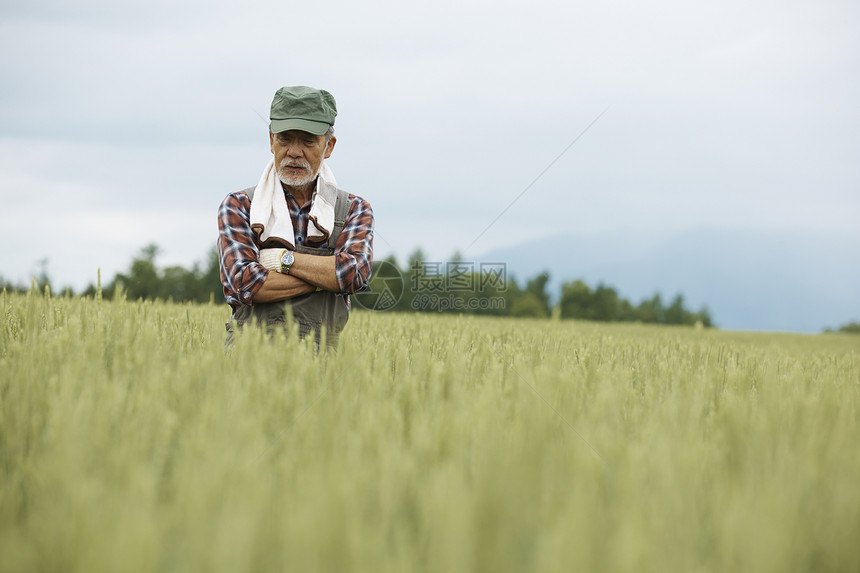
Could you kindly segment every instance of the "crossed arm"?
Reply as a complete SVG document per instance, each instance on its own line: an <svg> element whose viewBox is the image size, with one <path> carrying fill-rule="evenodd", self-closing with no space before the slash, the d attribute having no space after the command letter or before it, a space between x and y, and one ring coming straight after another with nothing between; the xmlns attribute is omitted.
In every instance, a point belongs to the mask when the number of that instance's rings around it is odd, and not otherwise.
<svg viewBox="0 0 860 573"><path fill-rule="evenodd" d="M221 279L227 301L232 305L283 300L322 289L340 293L354 293L365 287L369 278L372 262L373 215L369 204L361 198L351 196L352 201L343 230L338 238L334 256L318 256L294 252L294 262L288 275L268 270L259 263L259 251L249 224L250 202L245 193L237 192L227 196L220 206L218 219L219 231L218 247L220 260Z"/></svg>
<svg viewBox="0 0 860 573"><path fill-rule="evenodd" d="M253 297L253 302L272 302L291 298L314 291L318 288L335 292L340 292L341 288L338 283L335 265L336 256L317 256L300 253L294 253L294 261L288 275L270 271L260 288Z"/></svg>

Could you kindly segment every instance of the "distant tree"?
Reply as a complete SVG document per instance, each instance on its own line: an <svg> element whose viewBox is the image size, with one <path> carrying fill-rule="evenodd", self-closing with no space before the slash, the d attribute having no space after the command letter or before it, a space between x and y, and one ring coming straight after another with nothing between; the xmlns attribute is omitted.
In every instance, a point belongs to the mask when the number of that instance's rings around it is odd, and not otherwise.
<svg viewBox="0 0 860 573"><path fill-rule="evenodd" d="M856 322L851 322L840 327L839 326L838 332L856 334L860 334L860 323Z"/></svg>
<svg viewBox="0 0 860 573"><path fill-rule="evenodd" d="M175 301L198 301L201 294L199 281L197 275L197 266L191 272L180 266L165 267L159 277L156 291L148 296L166 300L171 299Z"/></svg>
<svg viewBox="0 0 860 573"><path fill-rule="evenodd" d="M602 321L615 321L620 319L619 306L619 297L615 289L599 283L592 295L591 319Z"/></svg>
<svg viewBox="0 0 860 573"><path fill-rule="evenodd" d="M628 321L636 321L636 310L628 300L621 298L623 299L619 299L618 306L618 320L627 322Z"/></svg>
<svg viewBox="0 0 860 573"><path fill-rule="evenodd" d="M677 295L668 308L664 307L660 294L656 293L652 298L641 301L639 305L634 307L629 301L620 296L614 288L601 283L593 290L580 279L563 285L559 305L559 314L561 318L576 318L601 321L638 321L646 323L693 325L700 321L703 326L712 326L712 321L707 308L703 307L697 314L685 309L683 295Z"/></svg>
<svg viewBox="0 0 860 573"><path fill-rule="evenodd" d="M636 307L635 312L636 319L644 323L663 323L665 320L665 310L659 292L650 299L645 299Z"/></svg>
<svg viewBox="0 0 860 573"><path fill-rule="evenodd" d="M420 248L418 248L409 255L408 261L410 268L425 261L425 256Z"/></svg>
<svg viewBox="0 0 860 573"><path fill-rule="evenodd" d="M139 299L156 298L160 293L160 278L155 263L155 259L160 251L156 244L150 244L142 249L138 257L133 260L128 274L118 273L111 285L116 289L116 285L121 285L128 299L133 300Z"/></svg>
<svg viewBox="0 0 860 573"><path fill-rule="evenodd" d="M62 294L53 287L48 271L49 263L49 258L41 258L36 263L37 271L31 275L31 280L29 285L25 284L16 284L6 280L0 275L0 291L4 290L11 292L25 293L34 290L42 293L46 292L46 286L51 294ZM67 293L70 289L67 287L61 291Z"/></svg>
<svg viewBox="0 0 860 573"><path fill-rule="evenodd" d="M118 289L122 289L128 299L155 299L198 302L223 301L223 292L220 280L219 257L217 249L213 246L207 256L205 267L201 268L200 263L195 263L190 270L178 265L158 270L155 260L161 250L157 245L152 244L143 248L133 260L127 273L119 273L102 290L102 297L110 299ZM91 284L82 292L82 296L94 296L97 290L96 286Z"/></svg>
<svg viewBox="0 0 860 573"><path fill-rule="evenodd" d="M550 278L549 272L542 272L527 282L525 290L526 295L533 295L530 297L524 296L521 305L524 309L534 307L534 302L524 302L531 298L537 301L539 305L535 311L538 314L529 314L529 316L549 317L551 313L550 304L550 297L546 290L546 286ZM516 311L522 312L521 308Z"/></svg>
<svg viewBox="0 0 860 573"><path fill-rule="evenodd" d="M665 310L665 323L674 325L691 324L688 317L688 313L684 307L684 297L679 293L673 300L669 307Z"/></svg>
<svg viewBox="0 0 860 573"><path fill-rule="evenodd" d="M548 318L549 312L543 301L540 300L537 295L529 291L525 291L512 301L507 313L508 316L519 317Z"/></svg>
<svg viewBox="0 0 860 573"><path fill-rule="evenodd" d="M559 304L561 318L574 318L587 319L591 318L592 294L590 287L581 280L577 280L571 283L566 283L562 285L562 290Z"/></svg>
<svg viewBox="0 0 860 573"><path fill-rule="evenodd" d="M5 290L8 292L26 292L26 287L11 282L6 280L0 275L0 291Z"/></svg>
<svg viewBox="0 0 860 573"><path fill-rule="evenodd" d="M207 255L205 268L201 272L197 273L199 285L197 289L197 300L201 302L224 302L224 297L220 274L220 258L219 253L216 247L213 245ZM195 265L195 271L197 270Z"/></svg>

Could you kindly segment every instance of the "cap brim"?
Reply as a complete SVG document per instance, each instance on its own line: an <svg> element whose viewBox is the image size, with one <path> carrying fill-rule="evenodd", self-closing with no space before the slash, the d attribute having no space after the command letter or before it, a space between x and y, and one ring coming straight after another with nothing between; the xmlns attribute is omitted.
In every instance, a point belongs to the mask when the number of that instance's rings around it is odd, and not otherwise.
<svg viewBox="0 0 860 573"><path fill-rule="evenodd" d="M316 135L322 135L327 131L330 126L328 123L296 118L291 118L287 119L271 119L270 128L272 133L279 133L290 130L298 130L307 132Z"/></svg>

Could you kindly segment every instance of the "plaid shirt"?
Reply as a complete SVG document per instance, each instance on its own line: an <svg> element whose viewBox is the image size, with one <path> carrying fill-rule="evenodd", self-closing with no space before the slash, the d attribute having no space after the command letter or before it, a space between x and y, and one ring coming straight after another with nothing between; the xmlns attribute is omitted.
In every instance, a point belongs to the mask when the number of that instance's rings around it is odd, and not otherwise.
<svg viewBox="0 0 860 573"><path fill-rule="evenodd" d="M243 191L230 193L221 204L218 215L219 237L220 274L227 303L235 308L241 305L252 305L252 298L262 286L269 272L258 262L259 250L255 235L250 228L250 200ZM336 274L341 294L346 295L348 307L350 302L348 294L364 289L371 273L374 219L369 203L360 197L349 194L350 205L343 229L337 240L334 253ZM286 197L291 216L295 237L295 244L312 247L325 245L307 244L308 217L311 206L311 200L302 206L288 191Z"/></svg>

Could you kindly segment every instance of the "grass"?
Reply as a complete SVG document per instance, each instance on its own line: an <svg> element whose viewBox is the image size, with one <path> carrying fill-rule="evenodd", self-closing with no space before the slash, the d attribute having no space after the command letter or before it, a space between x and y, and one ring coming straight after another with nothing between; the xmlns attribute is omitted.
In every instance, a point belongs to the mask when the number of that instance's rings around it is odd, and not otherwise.
<svg viewBox="0 0 860 573"><path fill-rule="evenodd" d="M336 355L316 355L312 346L288 336L269 342L258 332L244 332L229 355L222 350L227 307L49 297L3 294L0 336L0 571L496 571L860 571L860 456L856 455L860 399L860 339L855 336L738 333L654 326L354 312Z"/></svg>

